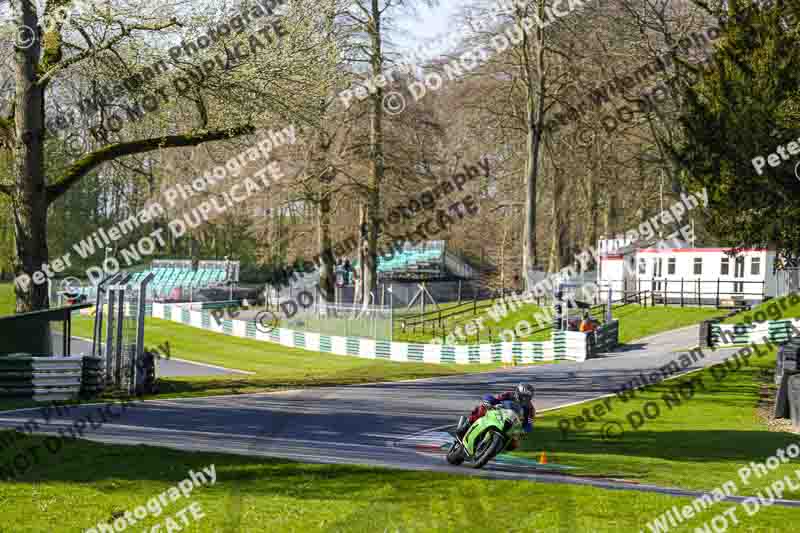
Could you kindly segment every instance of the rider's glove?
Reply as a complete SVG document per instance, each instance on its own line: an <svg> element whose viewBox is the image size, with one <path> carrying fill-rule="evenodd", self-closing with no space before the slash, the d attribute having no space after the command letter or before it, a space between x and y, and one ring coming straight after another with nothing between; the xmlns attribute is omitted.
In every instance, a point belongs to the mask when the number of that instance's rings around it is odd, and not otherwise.
<svg viewBox="0 0 800 533"><path fill-rule="evenodd" d="M491 409L493 406L493 405L490 401L486 400L481 401L481 405L487 409Z"/></svg>

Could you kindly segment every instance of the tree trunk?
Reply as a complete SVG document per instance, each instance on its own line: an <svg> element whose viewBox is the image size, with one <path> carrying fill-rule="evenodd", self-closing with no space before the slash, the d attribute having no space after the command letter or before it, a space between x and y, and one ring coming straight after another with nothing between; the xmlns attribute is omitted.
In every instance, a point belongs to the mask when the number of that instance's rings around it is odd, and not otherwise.
<svg viewBox="0 0 800 533"><path fill-rule="evenodd" d="M590 172L586 177L587 183L587 198L589 213L587 219L587 226L584 230L585 239L582 245L584 250L588 250L596 246L598 237L599 219L599 205L594 172ZM587 270L591 270L591 265L586 265Z"/></svg>
<svg viewBox="0 0 800 533"><path fill-rule="evenodd" d="M27 48L16 47L15 52L15 137L13 147L13 173L15 184L11 197L16 243L16 256L14 262L14 270L17 276L25 275L32 276L48 261L47 234L47 196L44 172L44 88L38 84L37 66L40 53L39 38ZM27 287L15 284L17 313L49 308L48 286L46 282L37 284L34 279ZM37 28L38 24L35 8L30 0L14 0L15 27Z"/></svg>
<svg viewBox="0 0 800 533"><path fill-rule="evenodd" d="M367 213L366 220L362 220L362 224L367 221L368 231L362 237L362 246L365 250L362 266L363 277L361 286L364 306L371 305L373 295L377 298L377 248L378 240L377 229L372 222L378 219L380 208L380 189L384 175L383 118L383 89L378 87L371 99L370 134L370 150L371 170L367 186ZM381 21L382 14L379 0L371 0L371 17L373 26L370 32L371 46L371 59L372 75L376 78L382 74L383 68Z"/></svg>
<svg viewBox="0 0 800 533"><path fill-rule="evenodd" d="M562 200L564 185L561 172L557 168L553 170L553 196L551 216L551 243L548 268L548 272L558 272L562 267L562 258L564 254L564 244L565 226L562 222L563 217L562 212Z"/></svg>
<svg viewBox="0 0 800 533"><path fill-rule="evenodd" d="M335 280L333 256L330 252L332 250L330 230L331 204L330 197L327 193L323 193L318 204L318 215L319 219L318 228L318 252L321 258L320 269L320 277L319 286L326 303L333 302L335 297L334 288Z"/></svg>
<svg viewBox="0 0 800 533"><path fill-rule="evenodd" d="M536 249L537 245L536 234L536 215L537 193L539 132L534 129L534 97L529 83L528 87L527 108L528 127L525 179L526 186L525 191L525 220L523 242L523 270L526 280L526 290L529 291L533 289L529 284L529 274L537 265Z"/></svg>
<svg viewBox="0 0 800 533"><path fill-rule="evenodd" d="M368 253L368 239L365 238L364 231L360 228L364 228L367 220L367 215L368 209L362 202L359 207L359 226L360 244L358 250L358 270L354 269L354 273L356 278L353 301L354 305L359 304L365 301L364 296L364 277L366 269L366 260Z"/></svg>
<svg viewBox="0 0 800 533"><path fill-rule="evenodd" d="M528 128L526 150L525 191L525 218L523 242L523 270L526 282L526 292L533 289L529 274L535 267L537 263L536 215L537 199L537 183L539 172L539 163L544 122L544 101L545 87L544 54L545 33L543 28L537 28L535 41L536 63L536 74L537 78L535 87L528 46L529 42L528 32L524 32L524 36L522 41L526 83L526 115ZM537 7L540 19L544 21L544 1L540 0Z"/></svg>

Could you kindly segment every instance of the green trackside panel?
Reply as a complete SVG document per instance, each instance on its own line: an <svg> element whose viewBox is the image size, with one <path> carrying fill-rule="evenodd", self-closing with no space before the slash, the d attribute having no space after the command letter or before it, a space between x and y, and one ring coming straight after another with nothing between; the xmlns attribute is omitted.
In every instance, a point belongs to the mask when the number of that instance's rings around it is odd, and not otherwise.
<svg viewBox="0 0 800 533"><path fill-rule="evenodd" d="M189 309L185 308L183 308L181 314L181 322L185 324L189 324L190 322L190 313Z"/></svg>
<svg viewBox="0 0 800 533"><path fill-rule="evenodd" d="M151 317L152 317L153 311L153 307L152 303L149 303L145 305L145 312L146 316Z"/></svg>
<svg viewBox="0 0 800 533"><path fill-rule="evenodd" d="M391 359L391 349L392 343L389 341L382 341L378 340L376 343L376 358L383 359Z"/></svg>
<svg viewBox="0 0 800 533"><path fill-rule="evenodd" d="M443 345L441 348L441 352L440 363L456 363L455 356L455 347L451 346Z"/></svg>
<svg viewBox="0 0 800 533"><path fill-rule="evenodd" d="M563 360L567 351L566 342L566 335L563 331L553 332L552 339L554 356L556 360Z"/></svg>
<svg viewBox="0 0 800 533"><path fill-rule="evenodd" d="M223 331L225 334L232 335L233 333L233 324L232 319L227 318L223 320Z"/></svg>
<svg viewBox="0 0 800 533"><path fill-rule="evenodd" d="M164 316L166 320L171 320L172 318L172 306L168 304L167 303L164 307Z"/></svg>
<svg viewBox="0 0 800 533"><path fill-rule="evenodd" d="M352 355L356 356L360 355L360 339L356 337L346 337L346 352L348 355Z"/></svg>
<svg viewBox="0 0 800 533"><path fill-rule="evenodd" d="M202 310L201 313L202 318L201 320L201 324L203 329L210 329L210 313L206 310Z"/></svg>
<svg viewBox="0 0 800 533"><path fill-rule="evenodd" d="M473 363L477 364L480 363L480 345L468 345L468 359L469 363Z"/></svg>
<svg viewBox="0 0 800 533"><path fill-rule="evenodd" d="M419 344L409 344L408 346L407 357L408 361L423 362L424 358L424 346Z"/></svg>
<svg viewBox="0 0 800 533"><path fill-rule="evenodd" d="M544 360L544 344L540 342L534 342L532 345L532 356L533 360Z"/></svg>
<svg viewBox="0 0 800 533"><path fill-rule="evenodd" d="M787 342L792 337L791 320L780 320L778 321L771 321L768 327L770 341L780 343ZM757 343L761 340L759 339L751 339Z"/></svg>
<svg viewBox="0 0 800 533"><path fill-rule="evenodd" d="M502 362L502 345L496 343L491 345L491 352L492 362Z"/></svg>
<svg viewBox="0 0 800 533"><path fill-rule="evenodd" d="M522 345L518 342L514 342L512 345L512 358L515 363L522 363Z"/></svg>
<svg viewBox="0 0 800 533"><path fill-rule="evenodd" d="M14 358L0 357L0 370L9 372L32 373L34 369L33 360L27 357Z"/></svg>
<svg viewBox="0 0 800 533"><path fill-rule="evenodd" d="M293 342L295 347L301 348L305 348L306 344L305 333L295 331L293 335Z"/></svg>
<svg viewBox="0 0 800 533"><path fill-rule="evenodd" d="M273 328L269 333L269 337L271 341L276 343L280 343L280 329L278 328Z"/></svg>
<svg viewBox="0 0 800 533"><path fill-rule="evenodd" d="M246 323L246 337L249 338L256 338L256 334L257 330L255 321L251 321Z"/></svg>
<svg viewBox="0 0 800 533"><path fill-rule="evenodd" d="M320 335L320 352L324 352L329 353L332 351L332 344L330 336Z"/></svg>
<svg viewBox="0 0 800 533"><path fill-rule="evenodd" d="M744 324L736 324L734 327L734 333L733 331L734 339L734 343L745 343L749 342L750 334L753 330L755 326Z"/></svg>
<svg viewBox="0 0 800 533"><path fill-rule="evenodd" d="M23 320L10 320L0 321L0 355L8 355L21 352L39 355L48 355L53 353L53 344L51 336L50 322L42 317Z"/></svg>

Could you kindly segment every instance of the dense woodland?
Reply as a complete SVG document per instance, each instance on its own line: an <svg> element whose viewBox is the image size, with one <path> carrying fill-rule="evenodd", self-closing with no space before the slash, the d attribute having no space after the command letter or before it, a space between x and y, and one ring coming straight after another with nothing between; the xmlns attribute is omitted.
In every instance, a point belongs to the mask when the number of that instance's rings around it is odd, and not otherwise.
<svg viewBox="0 0 800 533"><path fill-rule="evenodd" d="M478 265L492 266L485 282L492 285L524 284L528 270L559 270L599 238L632 229L690 188L709 187L712 209L694 215L699 245L769 245L797 251L800 180L793 177L793 164L757 177L749 160L798 135L798 0L760 7L750 2L635 0L573 0L556 3L565 15L542 28L531 19L549 20L551 1L509 2L467 1L451 28L459 44L427 62L411 65L397 45L399 17L413 16L418 3L398 0L292 0L264 3L273 10L271 32L253 32L267 24L255 1L213 2L110 0L91 2L11 0L0 8L0 268L4 277L33 272L99 228L110 228L162 197L161 190L202 176L261 141L264 132L295 126L298 139L271 152L285 176L238 206L176 238L167 230L165 244L141 264L157 257L241 260L243 280L263 281L272 270L315 255L348 235L357 235L365 291L375 285L375 255L388 240L407 233L421 218L398 224L379 233L367 221L386 217L393 207L487 157L491 172L469 182L465 191L481 201L478 216L453 219L440 235ZM226 181L175 205L115 243L112 255L211 197L230 189L231 181ZM339 93L393 69L391 80L346 107ZM445 83L415 101L410 85L438 73ZM46 306L46 295L38 290L18 294L18 311ZM158 108L116 125L108 117L129 116L131 108L155 100ZM178 43L199 42L213 30L215 40L193 53L174 51ZM100 262L103 252L73 262L72 275ZM249 161L240 177L258 172L265 161ZM402 96L408 106L400 113L386 101ZM324 287L330 291L330 260L322 268ZM466 54L481 49L491 51L472 62ZM22 27L38 28L29 46ZM221 24L242 27L223 36ZM250 12L250 25L233 20ZM160 61L167 66L155 74L150 67ZM138 75L139 84L121 84Z"/></svg>

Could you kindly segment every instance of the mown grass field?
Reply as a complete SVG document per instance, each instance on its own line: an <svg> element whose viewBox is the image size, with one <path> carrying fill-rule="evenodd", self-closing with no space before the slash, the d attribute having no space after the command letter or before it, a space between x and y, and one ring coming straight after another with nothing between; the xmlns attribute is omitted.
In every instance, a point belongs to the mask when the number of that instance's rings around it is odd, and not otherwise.
<svg viewBox="0 0 800 533"><path fill-rule="evenodd" d="M153 348L169 344L171 357L253 372L255 375L240 375L187 378L163 378L162 394L181 396L247 393L298 387L340 385L432 377L484 371L496 368L500 365L471 365L407 363L377 360L327 354L286 347L272 343L226 335L154 318L146 318L145 345ZM73 320L73 335L91 339L93 319L76 316Z"/></svg>
<svg viewBox="0 0 800 533"><path fill-rule="evenodd" d="M187 472L215 464L217 482L169 505L159 518L150 517L135 527L136 532L170 517L192 501L199 503L206 517L182 529L190 532L255 531L298 532L452 531L471 530L534 532L592 531L607 532L648 530L647 523L674 506L687 505L692 499L647 493L520 481L501 481L425 472L409 472L351 466L306 465L288 461L180 451L143 446L116 446L79 441L67 443L59 454L41 453L41 462L19 478L0 483L0 501L4 502L3 532L82 531L102 521L110 521L143 504L186 477ZM764 370L775 364L773 353L717 382L708 370L698 374L709 390L697 392L690 400L650 421L638 431L628 430L618 439L603 438L600 424L611 421L625 422L625 414L648 401L658 401L670 385L659 386L626 403L614 399L613 413L565 439L557 427L560 418L577 416L584 407L591 408L600 401L550 412L541 416L521 455L536 456L545 449L551 462L582 466L584 472L614 473L640 482L710 490L732 479L742 495L752 495L800 466L793 461L746 485L739 480L737 470L751 461L763 461L777 449L800 440L799 436L767 431L754 413ZM770 506L749 517L741 505L723 502L714 505L669 532L691 532L727 509L735 508L739 524L729 531L795 532L798 509ZM30 437L17 445L44 447L41 437ZM5 464L16 452L10 449L0 452L0 464ZM800 498L800 494L789 492L785 497Z"/></svg>

